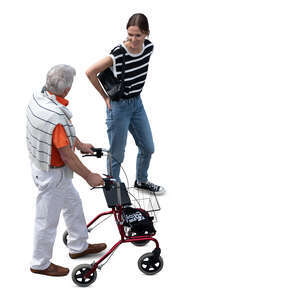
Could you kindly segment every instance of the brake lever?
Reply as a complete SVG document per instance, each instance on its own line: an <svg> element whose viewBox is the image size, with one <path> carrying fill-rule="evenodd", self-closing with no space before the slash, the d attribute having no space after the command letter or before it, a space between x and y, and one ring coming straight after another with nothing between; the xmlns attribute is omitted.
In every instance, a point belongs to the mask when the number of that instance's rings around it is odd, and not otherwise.
<svg viewBox="0 0 300 300"><path fill-rule="evenodd" d="M96 153L94 154L86 154L81 157L95 157L100 158L104 155L103 154L102 148L91 148L92 151Z"/></svg>
<svg viewBox="0 0 300 300"><path fill-rule="evenodd" d="M84 154L86 155L82 155L82 157L89 157L98 156L95 154Z"/></svg>
<svg viewBox="0 0 300 300"><path fill-rule="evenodd" d="M98 187L93 187L89 190L97 189L101 189L102 188L103 190L104 186L100 186Z"/></svg>

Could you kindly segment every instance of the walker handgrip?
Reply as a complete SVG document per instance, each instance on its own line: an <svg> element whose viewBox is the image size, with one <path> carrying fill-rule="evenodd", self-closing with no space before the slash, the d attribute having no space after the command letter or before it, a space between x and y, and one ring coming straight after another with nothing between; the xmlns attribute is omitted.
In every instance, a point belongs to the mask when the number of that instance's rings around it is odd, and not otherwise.
<svg viewBox="0 0 300 300"><path fill-rule="evenodd" d="M103 156L103 152L102 148L91 148L92 151L96 153L95 154L94 156L98 157L96 158L101 158Z"/></svg>
<svg viewBox="0 0 300 300"><path fill-rule="evenodd" d="M115 179L109 178L103 178L105 184L102 186L100 186L92 187L91 190L101 188L107 190L107 191L111 189L112 186L115 181Z"/></svg>
<svg viewBox="0 0 300 300"><path fill-rule="evenodd" d="M101 158L103 155L103 149L101 148L91 148L91 150L96 154L87 154L82 156L85 157L90 157L94 156L98 158Z"/></svg>

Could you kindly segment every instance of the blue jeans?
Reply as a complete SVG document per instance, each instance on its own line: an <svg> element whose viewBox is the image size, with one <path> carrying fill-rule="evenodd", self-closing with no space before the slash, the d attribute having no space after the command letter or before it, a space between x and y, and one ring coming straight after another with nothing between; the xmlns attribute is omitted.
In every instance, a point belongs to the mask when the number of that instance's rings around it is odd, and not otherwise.
<svg viewBox="0 0 300 300"><path fill-rule="evenodd" d="M119 102L111 101L111 110L107 110L107 117L106 121L107 127L107 132L110 144L110 151L113 157L112 162L112 175L115 179L120 180L119 176L120 172L120 163L123 163L128 131L131 133L139 150L138 151L136 166L136 179L140 182L147 182L148 170L152 153L154 153L154 145L150 125L140 97L139 96L128 99L121 99ZM108 163L107 167L110 174L110 168Z"/></svg>

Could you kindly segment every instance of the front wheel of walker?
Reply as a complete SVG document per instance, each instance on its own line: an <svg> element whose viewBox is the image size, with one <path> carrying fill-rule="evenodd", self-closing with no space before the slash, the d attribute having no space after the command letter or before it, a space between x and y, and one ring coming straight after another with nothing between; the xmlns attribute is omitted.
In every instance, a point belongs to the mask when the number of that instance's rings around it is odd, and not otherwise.
<svg viewBox="0 0 300 300"><path fill-rule="evenodd" d="M163 260L161 256L156 256L151 252L149 253L147 253L141 256L138 261L138 266L139 268L144 274L149 275L153 275L161 271L163 267Z"/></svg>
<svg viewBox="0 0 300 300"><path fill-rule="evenodd" d="M86 287L90 285L96 280L97 276L97 272L96 270L91 273L88 277L85 277L86 274L89 273L92 268L92 266L88 264L81 264L74 268L72 272L72 279L75 284L81 287Z"/></svg>

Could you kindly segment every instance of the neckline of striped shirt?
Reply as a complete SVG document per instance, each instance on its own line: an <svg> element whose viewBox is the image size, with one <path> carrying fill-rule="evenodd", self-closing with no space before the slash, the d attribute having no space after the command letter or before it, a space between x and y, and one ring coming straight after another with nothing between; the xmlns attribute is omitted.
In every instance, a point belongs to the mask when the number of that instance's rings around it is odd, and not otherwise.
<svg viewBox="0 0 300 300"><path fill-rule="evenodd" d="M143 42L142 49L139 53L131 53L127 48L125 45L125 42L123 42L120 44L126 51L126 53L132 57L137 57L143 54L144 51L146 47L145 44L145 42Z"/></svg>
<svg viewBox="0 0 300 300"><path fill-rule="evenodd" d="M149 40L149 44L147 45L143 45L143 49L140 53L136 54L134 54L130 53L124 44L122 42L119 46L119 48L121 47L125 49L126 53L125 54L125 58L126 56L133 57L137 57L143 55L143 54L147 48L153 46L153 45ZM115 57L116 61L118 58L123 56L123 54L121 54L116 56ZM140 58L135 59L137 60L132 60L129 62L125 62L128 63L140 60ZM117 47L116 51L118 49ZM145 56L141 57L144 58L144 57ZM151 52L152 54L152 51Z"/></svg>
<svg viewBox="0 0 300 300"><path fill-rule="evenodd" d="M125 65L131 64L132 63L137 62L144 59L145 58L149 56L154 52L152 51L143 56L137 59L132 60L128 61L125 61ZM117 66L115 67L120 66L122 65L122 63L118 63L114 65ZM123 55L119 55L114 58L117 59L117 58L122 56Z"/></svg>

